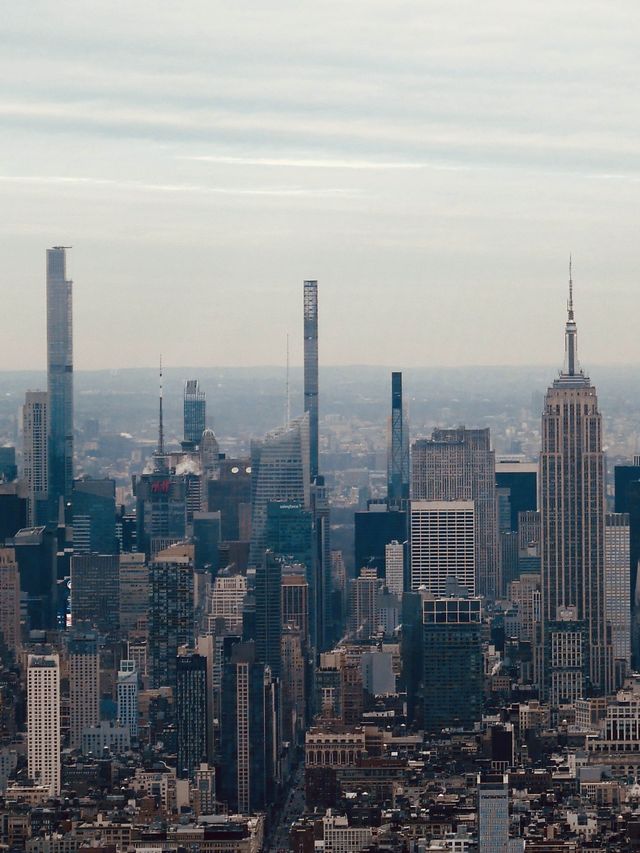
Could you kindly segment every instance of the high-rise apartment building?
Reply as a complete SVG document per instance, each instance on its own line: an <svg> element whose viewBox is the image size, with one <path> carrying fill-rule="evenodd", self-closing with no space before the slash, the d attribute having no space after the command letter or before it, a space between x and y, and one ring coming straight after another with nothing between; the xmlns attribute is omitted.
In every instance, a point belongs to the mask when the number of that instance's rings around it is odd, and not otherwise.
<svg viewBox="0 0 640 853"><path fill-rule="evenodd" d="M318 352L318 284L316 280L305 280L303 287L304 377L304 412L308 413L310 477L313 481L319 473L319 411Z"/></svg>
<svg viewBox="0 0 640 853"><path fill-rule="evenodd" d="M27 391L22 412L23 446L23 477L26 483L28 496L27 513L27 525L32 526L45 523L48 519L48 479L49 475L48 464L48 393L40 391Z"/></svg>
<svg viewBox="0 0 640 853"><path fill-rule="evenodd" d="M403 543L394 540L385 546L385 583L390 593L399 598L402 597L404 590L404 552L405 548Z"/></svg>
<svg viewBox="0 0 640 853"><path fill-rule="evenodd" d="M207 669L207 658L199 654L190 653L179 655L176 662L176 703L177 747L177 773L180 778L192 779L199 766L208 759L208 715L209 711Z"/></svg>
<svg viewBox="0 0 640 853"><path fill-rule="evenodd" d="M485 773L478 775L477 783L478 787L478 850L484 853L509 853L509 795L508 776L500 773Z"/></svg>
<svg viewBox="0 0 640 853"><path fill-rule="evenodd" d="M198 379L186 380L184 391L183 406L183 432L184 436L183 447L194 447L199 446L206 426L206 400L205 393L200 389Z"/></svg>
<svg viewBox="0 0 640 853"><path fill-rule="evenodd" d="M420 439L412 445L412 468L411 495L413 500L440 501L473 501L475 506L475 536L476 590L480 594L494 599L500 592L495 475L495 455L491 449L489 429L468 429L461 427L457 429L434 429L431 439Z"/></svg>
<svg viewBox="0 0 640 853"><path fill-rule="evenodd" d="M266 545L268 510L269 502L299 503L306 507L310 507L309 444L309 417L305 414L288 425L270 433L261 441L254 441L251 445L252 504L250 563L254 566L260 565Z"/></svg>
<svg viewBox="0 0 640 853"><path fill-rule="evenodd" d="M137 630L144 629L147 624L150 595L150 585L149 568L143 553L124 553L119 555L119 622L121 632L126 636Z"/></svg>
<svg viewBox="0 0 640 853"><path fill-rule="evenodd" d="M74 749L81 747L83 730L98 725L100 721L99 703L100 699L100 689L99 678L100 674L98 640L96 633L75 628L68 641L69 668L69 745Z"/></svg>
<svg viewBox="0 0 640 853"><path fill-rule="evenodd" d="M178 544L158 553L150 565L151 592L149 618L150 681L153 687L168 686L173 687L176 682L176 657L180 646L192 647L194 640L194 590L193 545Z"/></svg>
<svg viewBox="0 0 640 853"><path fill-rule="evenodd" d="M48 381L48 464L49 470L48 485L51 521L57 521L58 507L60 496L70 501L73 481L73 341L72 318L72 281L66 278L66 247L55 247L47 250L47 359Z"/></svg>
<svg viewBox="0 0 640 853"><path fill-rule="evenodd" d="M424 586L428 592L435 595L445 595L448 579L454 578L473 596L476 591L476 513L474 500L412 500L410 505L411 583L412 591Z"/></svg>
<svg viewBox="0 0 640 853"><path fill-rule="evenodd" d="M120 663L117 682L117 714L119 723L127 727L132 741L137 739L139 726L138 719L138 673L135 661L130 659L123 659Z"/></svg>
<svg viewBox="0 0 640 853"><path fill-rule="evenodd" d="M610 632L606 620L605 564L605 461L602 446L602 421L595 388L578 365L576 333L571 280L565 333L565 362L562 372L547 391L542 419L542 446L540 460L540 500L542 555L542 585L543 693L554 707L584 697L611 693L612 686L612 654Z"/></svg>
<svg viewBox="0 0 640 853"><path fill-rule="evenodd" d="M389 506L400 507L409 499L409 486L410 464L408 423L403 405L402 372L393 372L391 382L391 415L388 458L388 485L387 489Z"/></svg>
<svg viewBox="0 0 640 853"><path fill-rule="evenodd" d="M629 515L625 513L607 513L605 517L605 583L606 621L611 627L611 635L614 661L627 673L631 667L631 613L629 565L630 559L630 532Z"/></svg>
<svg viewBox="0 0 640 853"><path fill-rule="evenodd" d="M482 718L483 702L483 669L482 646L481 603L479 598L456 597L438 598L426 595L423 600L423 649L424 731L438 734L444 727L471 728Z"/></svg>
<svg viewBox="0 0 640 853"><path fill-rule="evenodd" d="M240 634L242 630L242 618L244 602L247 594L247 580L242 574L231 574L226 570L222 570L215 579L211 592L208 609L208 630L216 635L227 634Z"/></svg>
<svg viewBox="0 0 640 853"><path fill-rule="evenodd" d="M351 581L350 588L350 628L353 634L360 639L368 639L378 631L378 622L377 599L381 584L375 569L365 567L360 570L359 576Z"/></svg>
<svg viewBox="0 0 640 853"><path fill-rule="evenodd" d="M48 786L52 796L59 796L61 787L60 678L59 658L56 653L48 655L29 655L27 667L27 731L28 771L29 777L37 783Z"/></svg>
<svg viewBox="0 0 640 853"><path fill-rule="evenodd" d="M0 636L5 647L16 657L21 644L20 621L20 576L14 548L0 548Z"/></svg>

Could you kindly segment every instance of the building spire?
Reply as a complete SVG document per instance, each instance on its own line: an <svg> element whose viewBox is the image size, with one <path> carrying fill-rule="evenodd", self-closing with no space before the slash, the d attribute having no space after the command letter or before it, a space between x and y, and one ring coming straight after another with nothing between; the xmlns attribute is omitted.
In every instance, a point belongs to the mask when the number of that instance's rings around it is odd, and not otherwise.
<svg viewBox="0 0 640 853"><path fill-rule="evenodd" d="M160 354L159 381L159 420L158 441L157 456L164 456L164 440L163 417L163 380L162 357Z"/></svg>
<svg viewBox="0 0 640 853"><path fill-rule="evenodd" d="M567 320L565 330L565 374L571 376L575 376L578 371L577 352L577 327L575 322L573 300L572 259L571 254L569 257L569 296L567 306Z"/></svg>

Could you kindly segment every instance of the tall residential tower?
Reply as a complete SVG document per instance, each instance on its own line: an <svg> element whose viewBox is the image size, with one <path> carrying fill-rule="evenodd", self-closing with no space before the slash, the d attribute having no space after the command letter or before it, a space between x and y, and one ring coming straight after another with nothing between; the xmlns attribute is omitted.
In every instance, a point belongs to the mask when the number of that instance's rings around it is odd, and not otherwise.
<svg viewBox="0 0 640 853"><path fill-rule="evenodd" d="M72 323L72 281L66 278L66 247L59 246L47 250L47 356L48 386L49 496L50 520L57 520L59 498L71 499L73 475L73 346Z"/></svg>

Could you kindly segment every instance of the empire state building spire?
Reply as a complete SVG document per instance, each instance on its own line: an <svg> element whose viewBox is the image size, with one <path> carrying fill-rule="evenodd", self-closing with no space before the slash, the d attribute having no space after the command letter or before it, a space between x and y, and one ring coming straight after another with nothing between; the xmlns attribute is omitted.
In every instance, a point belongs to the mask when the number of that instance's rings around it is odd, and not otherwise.
<svg viewBox="0 0 640 853"><path fill-rule="evenodd" d="M572 260L570 255L569 262L569 296L567 306L567 320L565 330L565 365L563 371L564 375L571 376L583 373L579 368L577 356L577 328L574 315L573 298Z"/></svg>

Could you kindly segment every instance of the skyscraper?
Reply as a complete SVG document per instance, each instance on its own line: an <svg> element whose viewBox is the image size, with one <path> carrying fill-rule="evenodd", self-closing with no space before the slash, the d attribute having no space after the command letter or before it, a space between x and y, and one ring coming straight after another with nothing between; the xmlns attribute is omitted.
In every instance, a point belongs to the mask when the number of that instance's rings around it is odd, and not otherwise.
<svg viewBox="0 0 640 853"><path fill-rule="evenodd" d="M47 250L47 339L48 381L48 459L49 473L48 482L50 513L50 520L57 521L59 500L62 495L67 500L71 498L73 475L73 345L72 322L72 281L66 278L66 247L55 247Z"/></svg>
<svg viewBox="0 0 640 853"><path fill-rule="evenodd" d="M614 660L617 668L621 668L620 676L622 676L631 669L631 615L629 563L630 559L630 534L629 513L607 513L605 517L605 580L606 618L611 627L611 635Z"/></svg>
<svg viewBox="0 0 640 853"><path fill-rule="evenodd" d="M268 666L274 677L279 677L281 669L282 602L281 597L282 566L280 560L268 549L264 554L262 564L256 568L255 583L256 618L256 660Z"/></svg>
<svg viewBox="0 0 640 853"><path fill-rule="evenodd" d="M150 565L151 590L149 620L150 673L152 687L168 686L174 687L176 680L176 657L180 646L192 646L194 639L194 588L193 545L178 544L158 553Z"/></svg>
<svg viewBox="0 0 640 853"><path fill-rule="evenodd" d="M52 795L57 797L60 793L61 780L60 685L59 658L57 654L49 655L29 655L27 669L27 724L28 774L36 783L48 786Z"/></svg>
<svg viewBox="0 0 640 853"><path fill-rule="evenodd" d="M72 507L72 518L74 553L118 554L119 549L116 533L115 480L106 478L98 479L86 478L73 480Z"/></svg>
<svg viewBox="0 0 640 853"><path fill-rule="evenodd" d="M304 333L304 411L309 414L309 444L310 474L312 481L319 474L319 418L318 395L319 390L318 377L318 285L317 280L305 280L303 285Z"/></svg>
<svg viewBox="0 0 640 853"><path fill-rule="evenodd" d="M404 545L396 540L394 540L385 546L385 582L389 592L401 599L404 590Z"/></svg>
<svg viewBox="0 0 640 853"><path fill-rule="evenodd" d="M489 429L468 429L461 427L456 429L437 429L433 431L431 439L420 439L412 444L412 467L411 496L413 500L444 501L473 501L475 505L475 530L476 588L479 594L495 599L500 590L499 575L495 474L495 455L491 449Z"/></svg>
<svg viewBox="0 0 640 853"><path fill-rule="evenodd" d="M120 663L117 684L117 705L118 723L127 726L131 740L137 739L138 735L138 674L135 661L130 659L123 659Z"/></svg>
<svg viewBox="0 0 640 853"><path fill-rule="evenodd" d="M120 560L118 555L86 554L72 555L71 564L71 613L74 624L87 623L102 633L113 635L117 633L119 626L120 598L119 582L120 572Z"/></svg>
<svg viewBox="0 0 640 853"><path fill-rule="evenodd" d="M423 599L423 671L424 695L424 731L439 733L444 727L461 727L470 728L482 718L483 702L483 675L481 605L479 598L452 597L439 599L429 595Z"/></svg>
<svg viewBox="0 0 640 853"><path fill-rule="evenodd" d="M207 658L198 654L190 653L183 655L179 655L176 662L176 712L177 734L177 777L192 779L200 764L208 759L208 709Z"/></svg>
<svg viewBox="0 0 640 853"><path fill-rule="evenodd" d="M305 414L288 425L270 433L261 441L253 441L251 445L252 503L251 542L250 561L253 566L260 565L266 544L268 503L273 502L300 502L305 508L310 506L309 445L309 416Z"/></svg>
<svg viewBox="0 0 640 853"><path fill-rule="evenodd" d="M509 853L509 797L508 776L500 773L486 773L478 775L478 850L482 853Z"/></svg>
<svg viewBox="0 0 640 853"><path fill-rule="evenodd" d="M183 445L192 448L200 444L206 424L206 400L205 393L200 390L198 379L186 380L184 391L183 408L183 428L184 438Z"/></svg>
<svg viewBox="0 0 640 853"><path fill-rule="evenodd" d="M26 483L28 492L27 523L30 527L45 523L48 519L48 510L47 506L48 494L48 393L40 391L27 391L23 408L23 477Z"/></svg>
<svg viewBox="0 0 640 853"><path fill-rule="evenodd" d="M100 722L99 705L100 694L99 679L99 655L97 633L75 629L70 637L68 646L69 656L69 727L71 748L80 748L83 730L88 727L95 726Z"/></svg>
<svg viewBox="0 0 640 853"><path fill-rule="evenodd" d="M605 462L602 447L602 421L595 388L577 363L577 329L574 317L572 283L570 276L568 315L565 331L565 362L562 372L547 391L542 419L542 446L540 460L540 501L542 548L542 591L543 693L553 706L591 695L608 694L612 687L612 654L610 632L606 622L605 583Z"/></svg>
<svg viewBox="0 0 640 853"><path fill-rule="evenodd" d="M411 590L423 587L434 595L445 595L448 579L454 578L473 596L476 591L476 541L475 530L476 522L474 501L468 500L420 501L412 500L410 506Z"/></svg>
<svg viewBox="0 0 640 853"><path fill-rule="evenodd" d="M264 810L274 801L278 767L279 742L277 689L268 668L255 661L255 650L252 642L234 644L230 650L230 659L225 662L222 680L220 764L220 777L221 799L227 802L229 810L245 814Z"/></svg>
<svg viewBox="0 0 640 853"><path fill-rule="evenodd" d="M14 548L0 548L0 637L6 648L16 657L21 643L20 628L20 578Z"/></svg>
<svg viewBox="0 0 640 853"><path fill-rule="evenodd" d="M388 462L388 496L389 506L402 507L404 501L409 499L409 434L403 406L402 379L402 372L392 372L391 398L392 406L391 413L390 436Z"/></svg>

